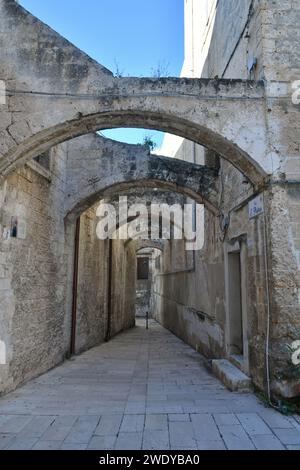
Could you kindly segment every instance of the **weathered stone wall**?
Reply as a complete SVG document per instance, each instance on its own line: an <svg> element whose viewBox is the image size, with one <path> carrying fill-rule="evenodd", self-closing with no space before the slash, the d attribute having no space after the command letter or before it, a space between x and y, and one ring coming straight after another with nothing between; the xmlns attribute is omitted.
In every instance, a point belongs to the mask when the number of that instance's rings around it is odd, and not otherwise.
<svg viewBox="0 0 300 470"><path fill-rule="evenodd" d="M149 149L139 145L124 144L107 139L95 134L89 134L73 140L68 143L68 164L65 208L66 214L75 214L81 212L99 199L113 197L123 191L137 190L144 191L147 187L159 189L163 191L176 191L186 195L191 195L200 202L204 202L213 208L216 200L216 193L215 189L216 175L212 169L160 156L155 156L149 153Z"/></svg>
<svg viewBox="0 0 300 470"><path fill-rule="evenodd" d="M96 215L96 206L85 211L81 217L80 224L79 258L78 263L78 287L76 333L76 354L82 351L98 345L105 340L107 324L108 266L109 256L108 241L102 241L97 238L96 231L97 218Z"/></svg>
<svg viewBox="0 0 300 470"><path fill-rule="evenodd" d="M102 241L97 238L96 229L98 219L96 215L98 203L82 214L80 226L79 260L78 269L78 288L76 334L76 353L80 352L100 344L107 339L107 335L111 337L123 330L134 326L135 271L134 262L135 253L125 246L123 241L113 240L111 280L109 281L109 267L110 259L109 240ZM111 297L110 308L108 301L109 289L108 282L111 283ZM108 317L110 315L110 331L108 332Z"/></svg>
<svg viewBox="0 0 300 470"><path fill-rule="evenodd" d="M124 308L122 329L130 328L135 325L135 312L136 290L136 247L132 244L129 243L124 245L126 265L125 280L123 287L124 303L123 302Z"/></svg>
<svg viewBox="0 0 300 470"><path fill-rule="evenodd" d="M241 43L247 43L247 40L241 37L249 16L250 5L254 2L250 0L220 0L217 5L216 12L212 11L211 14L215 16L211 41L207 58L202 74L205 77L224 76L228 66L237 61L235 56L237 47L241 47ZM240 71L246 71L247 63L247 58L243 55L242 60L238 60ZM238 78L244 78L239 73ZM239 58L241 56L238 51Z"/></svg>
<svg viewBox="0 0 300 470"><path fill-rule="evenodd" d="M267 90L268 102L267 120L269 132L269 138L272 143L274 155L274 167L278 166L279 159L281 166L277 179L282 180L280 185L275 185L269 193L270 209L268 224L271 281L272 292L271 305L271 360L272 370L279 375L283 375L282 370L286 369L286 356L282 353L285 344L300 338L299 281L299 237L298 228L300 209L300 187L298 183L300 176L300 106L292 105L292 96L291 83L295 80L299 80L300 72L299 66L300 60L299 37L300 9L299 2L278 0L273 2L262 2L261 10L263 45L263 72L268 84ZM286 104L281 100L273 99L274 95L289 96Z"/></svg>
<svg viewBox="0 0 300 470"><path fill-rule="evenodd" d="M111 293L112 297L111 322L111 336L114 336L121 331L127 328L133 327L135 323L135 319L136 271L135 265L136 263L136 256L133 247L129 244L125 247L124 241L113 241L112 285L112 289Z"/></svg>
<svg viewBox="0 0 300 470"><path fill-rule="evenodd" d="M262 83L208 79L193 80L170 78L155 79L143 78L115 78L109 72L26 11L13 0L0 0L0 35L3 46L0 50L0 77L6 83L8 92L5 104L1 106L0 127L0 172L5 175L29 159L68 139L104 128L124 126L155 128L183 136L206 146L219 153L249 174L255 183L259 183L270 170L268 163L268 147L265 138L264 101L264 87ZM248 139L245 130L251 125L252 133L261 132L259 145L254 145L253 139ZM242 95L245 99L241 114L239 100ZM236 117L235 121L227 119L229 113ZM255 160L248 158L248 154L255 155Z"/></svg>
<svg viewBox="0 0 300 470"><path fill-rule="evenodd" d="M65 220L65 213L67 166L69 155L67 143L51 149L51 165L49 171L33 162L11 174L1 186L0 197L1 205L0 222L0 340L5 344L6 354L6 364L0 364L0 393L13 389L21 383L48 370L62 361L70 354L74 250L75 219ZM108 261L108 242L98 240L96 236L96 205L83 213L81 217L79 256L76 338L76 349L77 353L99 344L105 339L107 331ZM111 335L134 325L135 283L135 252L132 246L125 247L123 242L114 241L113 258L111 316ZM26 222L25 238L5 238L11 226L11 219L14 215L19 217L19 223Z"/></svg>
<svg viewBox="0 0 300 470"><path fill-rule="evenodd" d="M225 302L224 295L225 290L221 248L214 246L216 235L216 228L212 222L210 228L210 239L204 249L193 254L185 250L184 242L174 241L166 245L162 263L164 269L161 275L154 275L155 282L154 289L154 300L160 307L156 313L156 317L168 328L198 350L211 357L219 357L225 353L224 323ZM155 300L157 293L161 298Z"/></svg>
<svg viewBox="0 0 300 470"><path fill-rule="evenodd" d="M0 391L4 391L15 386L33 376L43 372L63 360L67 346L64 341L63 328L65 312L64 291L65 276L64 261L64 231L63 212L66 154L62 146L52 151L51 166L51 173L47 174L42 169L38 172L27 166L12 174L4 183L1 189L1 212L0 216L1 234L0 246L1 256L1 278L0 339L5 342L7 351L7 365L0 365ZM12 216L17 216L26 223L26 233L24 239L16 238L4 239L5 230L10 228Z"/></svg>

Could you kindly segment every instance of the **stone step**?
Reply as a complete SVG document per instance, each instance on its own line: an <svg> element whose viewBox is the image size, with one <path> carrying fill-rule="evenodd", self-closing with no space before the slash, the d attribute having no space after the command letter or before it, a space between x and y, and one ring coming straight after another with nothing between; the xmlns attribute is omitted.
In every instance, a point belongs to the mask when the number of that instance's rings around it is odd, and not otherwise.
<svg viewBox="0 0 300 470"><path fill-rule="evenodd" d="M227 360L222 359L220 360L212 360L212 370L214 374L229 390L243 393L252 391L252 383L251 379L233 364Z"/></svg>

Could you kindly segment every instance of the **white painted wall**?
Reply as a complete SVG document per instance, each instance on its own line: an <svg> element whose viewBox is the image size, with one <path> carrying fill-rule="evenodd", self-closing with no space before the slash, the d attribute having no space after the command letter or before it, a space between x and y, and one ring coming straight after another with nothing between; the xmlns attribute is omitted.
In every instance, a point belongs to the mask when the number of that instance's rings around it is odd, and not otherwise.
<svg viewBox="0 0 300 470"><path fill-rule="evenodd" d="M196 78L200 78L202 73L209 49L214 25L217 2L217 0L184 0L185 42L185 57L183 67L181 73L181 77ZM166 134L161 148L154 153L167 156L174 157L183 143L184 139L174 135Z"/></svg>

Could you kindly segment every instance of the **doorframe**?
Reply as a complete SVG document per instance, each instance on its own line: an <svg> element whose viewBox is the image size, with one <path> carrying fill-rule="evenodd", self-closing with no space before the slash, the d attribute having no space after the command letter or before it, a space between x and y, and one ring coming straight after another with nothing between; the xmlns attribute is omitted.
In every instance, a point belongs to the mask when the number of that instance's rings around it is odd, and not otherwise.
<svg viewBox="0 0 300 470"><path fill-rule="evenodd" d="M233 363L243 371L244 373L249 374L249 360L248 311L247 299L248 287L247 262L248 256L247 241L247 237L244 235L237 239L233 239L224 244L224 254L225 276L225 308L226 314L225 318L226 322L225 327L225 341L226 355L229 361ZM229 295L230 295L229 288L229 262L228 258L231 253L240 253L240 265L241 287L241 298L242 320L243 352L243 356L237 356L232 354L230 349L231 347L231 340L230 308Z"/></svg>

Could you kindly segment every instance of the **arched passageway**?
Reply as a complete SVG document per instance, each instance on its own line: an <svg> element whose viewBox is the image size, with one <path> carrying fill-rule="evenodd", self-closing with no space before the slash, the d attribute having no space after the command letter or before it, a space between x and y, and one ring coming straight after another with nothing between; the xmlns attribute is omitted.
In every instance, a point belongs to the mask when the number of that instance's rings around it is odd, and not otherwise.
<svg viewBox="0 0 300 470"><path fill-rule="evenodd" d="M250 101L243 104L243 112L236 123L233 116L238 116L239 103L226 100L226 93L241 93L240 86L245 86L245 92L253 93L254 83L248 88L247 83L241 85L240 81L236 84L231 81L223 86L226 91L223 97L215 94L215 84L207 82L203 84L215 97L215 102L208 99L207 107L200 106L205 96L197 104L199 87L202 91L202 83L191 83L196 89L194 93L194 101L192 111L189 101L185 96L186 81L170 79L170 85L171 91L175 83L178 88L178 96L171 94L171 98L167 98L168 92L168 80L161 81L146 81L135 79L136 91L130 81L119 84L122 90L124 86L129 88L128 98L123 98L116 93L116 107L121 107L116 112L113 108L93 115L85 110L88 117L84 117L82 111L78 111L79 119L67 119L69 112L65 109L66 121L46 130L42 130L10 150L2 157L1 166L1 171L4 176L13 170L16 163L22 163L58 144L74 137L103 129L118 127L138 127L154 129L176 134L193 141L214 151L230 162L247 177L255 185L262 184L267 173L249 154L256 150L248 148L252 133L250 121L256 118L255 125L256 131L259 119L257 111L262 112L254 97L255 105ZM236 129L228 131L228 136L222 135L221 114L224 128L228 123ZM248 147L244 150L239 139L246 134L244 145ZM135 98L144 87L144 98ZM37 117L32 117L40 122L41 118L40 112ZM19 122L20 129L24 127L24 122ZM31 123L32 127L37 128L37 123ZM263 153L260 159L264 161L265 157ZM151 92L155 87L160 91ZM48 108L48 117L52 110ZM245 118L245 125L240 121ZM124 99L123 109L120 105ZM147 92L147 86L152 90ZM115 86L118 90L118 81ZM52 114L55 116L55 107ZM219 132L216 123L220 126ZM257 137L254 144L257 146ZM233 117L228 120L228 115ZM35 102L35 108L39 104ZM169 106L169 114L166 112ZM233 134L237 140L235 143ZM264 154L268 149L264 148Z"/></svg>
<svg viewBox="0 0 300 470"><path fill-rule="evenodd" d="M165 242L162 240L134 240L136 251L137 252L146 248L154 249L162 252L164 250L164 246Z"/></svg>
<svg viewBox="0 0 300 470"><path fill-rule="evenodd" d="M97 240L97 225L100 216L98 210L101 203L112 206L118 215L118 192L113 184L112 188L108 187L108 195L111 191L111 197L107 197L103 200L93 204L91 208L84 210L86 206L86 198L66 216L67 237L66 242L68 257L68 266L74 268L69 270L66 309L67 315L72 317L72 352L81 352L82 335L76 331L82 329L82 322L89 324L86 313L91 310L91 322L99 321L98 315L92 312L102 311L104 322L101 328L105 330L105 339L109 339L121 330L133 325L136 297L136 253L139 248L149 246L163 250L164 240L151 240L152 232L148 213L141 216L136 215L119 221L118 216L115 221L116 225L107 232L108 239L104 241ZM129 214L131 208L130 203L134 205L135 199L140 196L139 203L145 204L145 208L153 202L160 203L167 206L171 203L181 207L185 200L184 194L166 191L152 191L144 187L141 191L138 184L132 179L130 187L127 210ZM139 230L135 239L128 238L119 240L118 235L125 225L134 222L139 216ZM162 213L157 221L159 233L162 228L160 223L164 223L171 237L174 230L181 231L184 238L183 227ZM87 271L84 259L87 255L87 263L91 263L91 257L95 256L103 262L94 264L90 275ZM93 293L100 291L100 298L104 300L105 308L101 310L98 298ZM75 246L73 246L74 214L77 216ZM93 189L97 192L91 196L93 200L97 200L99 196L98 189ZM96 331L95 327L85 325L83 330ZM162 231L162 236L166 238L166 232ZM128 193L122 191L123 197ZM128 146L132 152L134 147Z"/></svg>
<svg viewBox="0 0 300 470"><path fill-rule="evenodd" d="M75 137L102 129L118 127L142 127L174 133L200 144L216 152L245 174L254 185L260 185L271 170L268 157L269 151L266 137L264 88L263 83L240 80L183 79L173 78L164 79L114 78L112 74L48 28L14 2L1 1L0 6L1 17L0 30L5 30L5 37L10 49L1 48L2 79L9 79L7 90L7 105L1 108L1 125L2 144L0 150L1 162L0 169L3 176L9 174L15 167L44 152L53 146ZM59 66L55 60L46 67L42 60L45 42L48 48L59 48L60 54ZM77 72L70 82L68 68L70 57L77 60ZM25 39L29 33L36 46L35 55L30 52L30 43ZM16 59L23 55L30 58L29 63ZM9 31L6 27L7 23L12 24ZM19 112L20 106L24 112Z"/></svg>
<svg viewBox="0 0 300 470"><path fill-rule="evenodd" d="M96 201L115 194L133 189L155 188L161 190L167 190L182 194L195 200L199 203L204 204L213 212L217 214L217 171L211 168L174 159L150 154L147 148L140 146L124 144L106 139L96 134L91 134L71 141L68 146L69 166L67 173L67 198L65 202L65 213L69 216L75 216L90 206Z"/></svg>
<svg viewBox="0 0 300 470"><path fill-rule="evenodd" d="M166 269L157 273L156 296L158 320L208 358L226 358L251 377L259 388L270 387L269 368L264 369L264 363L282 358L281 354L268 355L270 308L268 273L277 274L267 261L283 261L280 246L283 237L274 230L276 216L284 229L286 220L278 209L285 205L281 190L275 193L274 215L272 211L272 187L265 206L265 193L250 204L252 196L265 188L271 174L276 173L281 157L294 155L294 149L289 153L278 137L273 141L281 117L271 123L272 133L268 127L268 114L274 113L266 100L264 83L255 81L222 79L181 79L117 78L26 12L13 0L0 0L0 32L9 46L0 49L0 78L7 82L6 103L0 107L0 140L1 202L5 202L3 239L0 244L5 266L0 315L7 364L0 371L0 391L6 391L63 361L70 352L70 329L77 337L71 339L71 352L81 352L115 336L119 332L133 325L136 240L118 243L108 240L100 244L96 237L95 203L101 198L108 198L120 192L144 188L174 191L206 206L206 242L203 250L188 256L182 243L165 243L163 254ZM91 134L98 130L121 126L156 129L175 134L203 146L223 158L220 174L213 168L150 154L145 148L122 145ZM280 308L276 315L282 322L274 322L273 352L288 337L296 335L296 328L285 322L285 310ZM59 144L53 151L53 171L36 173L24 163ZM268 216L273 222L270 232L277 242L276 249L268 255ZM295 304L297 275L293 276L290 304ZM43 60L45 46L54 53L55 59ZM293 246L287 245L285 251L296 265ZM290 279L277 277L278 285L290 285ZM23 259L28 260L24 277L20 269ZM27 40L28 34L35 45L34 55Z"/></svg>

